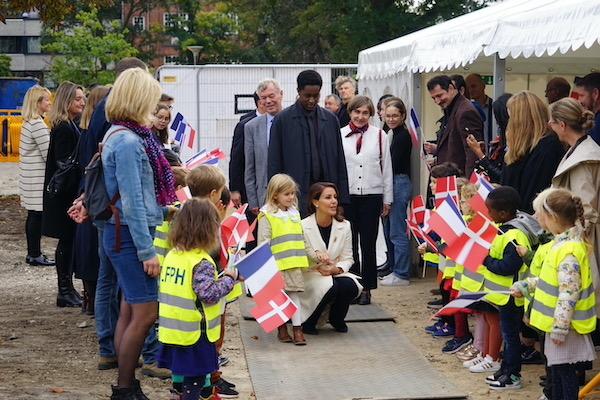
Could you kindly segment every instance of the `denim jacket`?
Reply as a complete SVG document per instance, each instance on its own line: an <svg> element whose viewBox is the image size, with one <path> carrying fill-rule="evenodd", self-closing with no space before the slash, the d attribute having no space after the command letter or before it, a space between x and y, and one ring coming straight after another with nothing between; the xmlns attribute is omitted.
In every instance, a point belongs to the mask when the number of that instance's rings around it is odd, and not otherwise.
<svg viewBox="0 0 600 400"><path fill-rule="evenodd" d="M119 190L120 200L115 204L119 211L122 225L127 225L137 250L138 260L143 261L151 259L156 255L153 244L153 239L150 229L162 224L163 220L163 211L157 202L155 193L153 172L144 146L143 139L131 131L120 126L112 126L105 135L110 135L115 129L125 129L109 137L102 148L102 158L104 178L109 198L112 198ZM114 216L107 223L115 224Z"/></svg>

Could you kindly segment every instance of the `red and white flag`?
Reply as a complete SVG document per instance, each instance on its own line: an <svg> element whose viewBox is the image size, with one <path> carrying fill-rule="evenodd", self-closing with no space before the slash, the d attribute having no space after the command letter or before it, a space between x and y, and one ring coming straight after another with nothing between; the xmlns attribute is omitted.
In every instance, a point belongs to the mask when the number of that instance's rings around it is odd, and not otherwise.
<svg viewBox="0 0 600 400"><path fill-rule="evenodd" d="M445 177L437 178L436 184L435 197L435 207L438 208L441 203L449 196L451 196L457 206L459 203L459 198L457 189L456 176Z"/></svg>
<svg viewBox="0 0 600 400"><path fill-rule="evenodd" d="M440 204L438 208L432 211L428 223L428 230L425 230L426 233L434 232L442 238L447 245L449 245L459 238L465 229L466 225L458 207L450 195L448 195Z"/></svg>
<svg viewBox="0 0 600 400"><path fill-rule="evenodd" d="M224 235L223 240L224 244L229 247L235 247L241 244L244 245L247 239L249 229L249 225L246 216L245 211L248 205L244 204L227 218L222 223L222 235Z"/></svg>
<svg viewBox="0 0 600 400"><path fill-rule="evenodd" d="M477 271L477 268L481 265L488 253L493 241L497 234L498 230L491 221L481 214L477 214L458 238L448 245L445 251L446 256L453 259L456 263L462 265L467 269L471 271Z"/></svg>
<svg viewBox="0 0 600 400"><path fill-rule="evenodd" d="M421 225L424 223L425 215L427 209L426 208L424 199L422 195L417 195L412 199L411 204L411 221L417 224Z"/></svg>
<svg viewBox="0 0 600 400"><path fill-rule="evenodd" d="M476 185L478 184L480 179L484 179L485 180L489 183L489 179L487 175L484 173L479 173L474 170L471 175L469 179L469 183Z"/></svg>
<svg viewBox="0 0 600 400"><path fill-rule="evenodd" d="M283 290L280 290L278 294L263 304L259 304L250 311L252 315L261 326L265 332L269 333L285 323L297 312L297 307Z"/></svg>
<svg viewBox="0 0 600 400"><path fill-rule="evenodd" d="M478 181L478 186L477 193L470 199L469 204L474 211L479 212L486 216L488 218L490 218L488 209L485 202L490 192L495 188L491 185L488 181L481 176Z"/></svg>
<svg viewBox="0 0 600 400"><path fill-rule="evenodd" d="M201 151L192 157L188 159L185 163L185 167L190 170L198 166L205 164L214 166L218 165L219 160L222 160L226 158L225 153L221 149L217 148L207 153L205 149Z"/></svg>
<svg viewBox="0 0 600 400"><path fill-rule="evenodd" d="M409 229L416 241L420 244L426 242L431 248L434 252L438 252L437 246L434 240L425 233L422 230L419 225L407 219L406 221Z"/></svg>
<svg viewBox="0 0 600 400"><path fill-rule="evenodd" d="M175 192L177 198L180 203L183 204L188 200L192 198L192 196L189 187L188 188L187 186L180 189Z"/></svg>

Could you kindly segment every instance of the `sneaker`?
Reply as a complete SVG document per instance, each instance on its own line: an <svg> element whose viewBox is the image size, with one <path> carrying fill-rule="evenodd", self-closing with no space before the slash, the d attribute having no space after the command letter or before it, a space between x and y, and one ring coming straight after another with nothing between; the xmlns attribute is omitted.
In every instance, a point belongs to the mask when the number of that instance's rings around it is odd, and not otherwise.
<svg viewBox="0 0 600 400"><path fill-rule="evenodd" d="M469 345L465 347L456 353L457 358L461 361L466 361L471 360L478 356L480 352L477 348L472 345L474 344L469 344Z"/></svg>
<svg viewBox="0 0 600 400"><path fill-rule="evenodd" d="M483 361L473 366L469 367L469 371L473 373L486 373L495 372L500 369L501 365L498 361L494 361L489 355L486 355Z"/></svg>
<svg viewBox="0 0 600 400"><path fill-rule="evenodd" d="M454 327L447 325L449 324L443 324L439 329L432 333L432 336L436 338L454 336L455 332L455 331Z"/></svg>
<svg viewBox="0 0 600 400"><path fill-rule="evenodd" d="M444 323L442 320L438 320L432 325L425 327L424 329L426 333L432 334L444 325Z"/></svg>
<svg viewBox="0 0 600 400"><path fill-rule="evenodd" d="M118 368L118 363L117 358L116 356L112 357L107 357L101 356L99 357L98 366L98 370L105 370L114 369Z"/></svg>
<svg viewBox="0 0 600 400"><path fill-rule="evenodd" d="M172 375L170 370L165 368L160 368L156 362L151 364L143 364L141 371L143 375L156 378L163 379L170 379Z"/></svg>
<svg viewBox="0 0 600 400"><path fill-rule="evenodd" d="M505 373L500 369L493 374L488 376L485 378L485 382L488 384L498 381L498 379Z"/></svg>
<svg viewBox="0 0 600 400"><path fill-rule="evenodd" d="M405 279L399 278L396 274L392 273L391 273L381 280L380 284L383 286L408 286L410 283L410 281Z"/></svg>
<svg viewBox="0 0 600 400"><path fill-rule="evenodd" d="M226 386L231 388L235 388L236 386L235 384L228 381L221 377L217 382L222 382L222 384Z"/></svg>
<svg viewBox="0 0 600 400"><path fill-rule="evenodd" d="M485 358L480 354L474 358L470 360L466 361L463 362L463 367L467 368L468 369L473 366L477 365L485 361Z"/></svg>
<svg viewBox="0 0 600 400"><path fill-rule="evenodd" d="M215 384L216 392L220 398L237 398L239 394L233 387L227 385L223 379L219 379Z"/></svg>
<svg viewBox="0 0 600 400"><path fill-rule="evenodd" d="M473 338L468 336L461 338L456 338L449 340L446 344L442 349L442 352L446 354L453 354L464 348L472 343Z"/></svg>
<svg viewBox="0 0 600 400"><path fill-rule="evenodd" d="M219 368L227 365L230 361L230 360L228 357L219 355L218 358L218 364Z"/></svg>
<svg viewBox="0 0 600 400"><path fill-rule="evenodd" d="M439 300L434 300L427 303L427 308L437 310L437 309L441 309L443 306L443 302L440 298Z"/></svg>
<svg viewBox="0 0 600 400"><path fill-rule="evenodd" d="M386 269L378 270L377 272L377 276L378 280L382 280L391 274L393 272L389 269L385 268Z"/></svg>
<svg viewBox="0 0 600 400"><path fill-rule="evenodd" d="M504 373L497 381L493 382L488 385L490 389L495 390L510 390L521 389L522 387L521 377L513 374L508 375Z"/></svg>

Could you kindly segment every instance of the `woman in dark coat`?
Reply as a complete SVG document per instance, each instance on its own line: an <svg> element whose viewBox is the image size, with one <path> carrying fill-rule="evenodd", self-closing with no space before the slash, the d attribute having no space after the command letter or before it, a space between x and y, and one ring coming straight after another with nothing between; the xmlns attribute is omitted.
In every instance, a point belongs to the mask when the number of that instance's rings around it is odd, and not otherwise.
<svg viewBox="0 0 600 400"><path fill-rule="evenodd" d="M75 223L68 217L67 212L77 194L81 177L81 169L76 169L70 175L60 193L56 195L50 195L44 190L43 201L42 235L59 239L55 255L58 283L57 307L81 307L81 298L73 286L72 278L73 254L73 245L75 233ZM57 163L66 161L72 154L76 154L80 132L75 120L79 118L85 105L85 97L82 87L67 81L61 84L57 90L49 117L51 126L50 141L45 172L44 186L46 189L57 168Z"/></svg>

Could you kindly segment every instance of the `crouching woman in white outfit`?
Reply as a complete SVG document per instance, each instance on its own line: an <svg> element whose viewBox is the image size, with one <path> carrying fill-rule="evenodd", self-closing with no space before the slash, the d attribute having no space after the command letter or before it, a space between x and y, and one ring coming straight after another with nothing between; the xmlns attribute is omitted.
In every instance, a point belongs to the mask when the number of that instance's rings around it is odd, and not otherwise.
<svg viewBox="0 0 600 400"><path fill-rule="evenodd" d="M305 290L299 294L301 305L303 325L303 332L309 334L318 334L317 327L322 316L325 316L334 329L339 332L347 332L348 328L344 321L351 302L358 297L362 290L362 286L358 281L357 276L348 272L354 262L352 247L352 234L350 223L343 218L338 203L338 189L333 183L319 182L312 185L309 192L309 210L312 214L302 220L306 249L310 264L310 268L303 272L304 276ZM324 314L329 307L329 314Z"/></svg>

